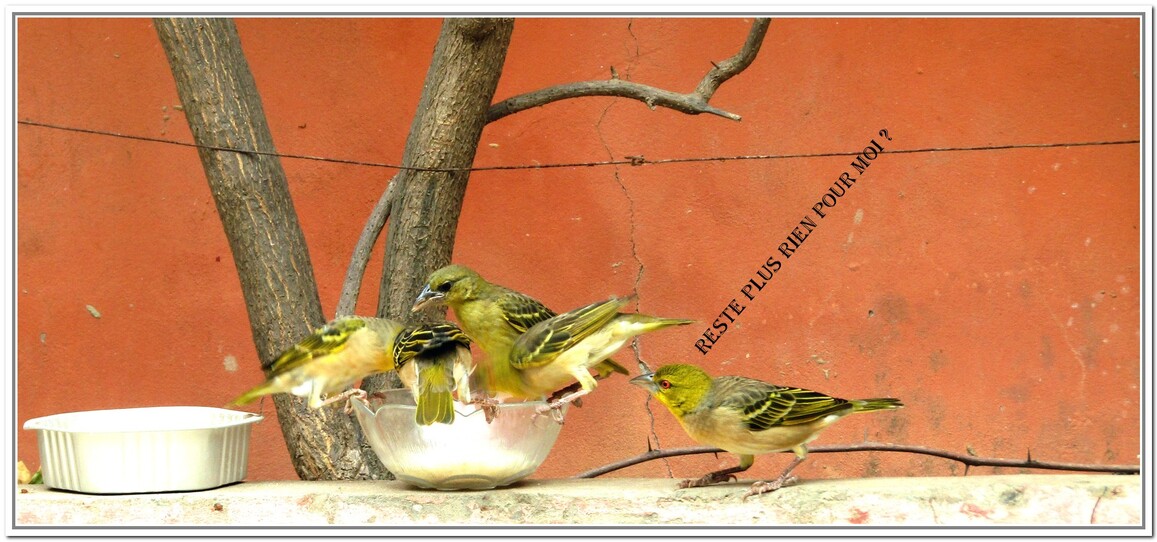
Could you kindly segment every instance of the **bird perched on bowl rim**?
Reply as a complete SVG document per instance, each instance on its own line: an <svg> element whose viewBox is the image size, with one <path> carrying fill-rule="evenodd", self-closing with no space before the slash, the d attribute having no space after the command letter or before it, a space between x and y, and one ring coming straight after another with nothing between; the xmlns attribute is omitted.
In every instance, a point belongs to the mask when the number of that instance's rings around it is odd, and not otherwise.
<svg viewBox="0 0 1157 542"><path fill-rule="evenodd" d="M594 341L583 344L582 350L598 354L599 359L588 358L581 363L576 351L563 359L576 361L552 367L551 361L593 335L618 343L625 332L639 331L631 335L691 321L653 318L654 322L640 323L629 318L619 321L621 303L615 299L590 305L559 316L533 297L487 281L470 268L460 265L449 265L433 272L415 302L413 310L419 310L440 300L453 310L463 330L487 354L486 379L491 392L501 393L522 399L538 399L578 380L583 394L589 393L590 382L616 373L630 374L626 369L609 358L621 344L612 349L595 347ZM574 367L581 364L595 371L595 376L579 376ZM613 329L597 332L609 322L617 322ZM570 397L568 402L578 398L582 394Z"/></svg>
<svg viewBox="0 0 1157 542"><path fill-rule="evenodd" d="M235 406L244 405L262 396L277 393L287 393L308 398L308 407L315 409L335 402L361 391L353 390L323 400L322 396L329 396L346 389L366 376L394 369L394 347L397 336L405 327L402 323L391 319L354 316L338 317L317 329L304 339L285 351L266 368L267 376L265 382L247 391L229 404Z"/></svg>
<svg viewBox="0 0 1157 542"><path fill-rule="evenodd" d="M845 400L802 388L776 386L759 380L740 376L724 376L712 378L699 367L683 364L671 364L632 379L631 383L644 387L667 407L693 440L737 454L740 461L738 466L709 473L696 480L685 480L679 484L681 488L698 487L728 481L752 466L755 455L792 450L796 458L776 480L756 482L743 497L774 491L791 481L789 475L807 456L807 444L816 438L823 429L849 414L899 408L903 406L899 399L891 398Z"/></svg>
<svg viewBox="0 0 1157 542"><path fill-rule="evenodd" d="M415 420L419 425L430 425L434 423L452 424L455 413L452 393L457 391L459 401L468 403L472 401L469 380L473 367L469 339L456 324L448 322L439 322L408 327L400 333L395 341L393 352L397 373L405 386L412 392L416 403Z"/></svg>
<svg viewBox="0 0 1157 542"><path fill-rule="evenodd" d="M515 370L524 389L541 390L555 390L575 380L580 384L580 389L569 393L545 406L538 408L540 412L561 407L593 391L598 383L588 370L607 359L633 338L641 334L672 326L690 324L691 320L663 318L640 314L618 312L630 301L626 298L610 298L540 321L516 339L509 353L509 366Z"/></svg>
<svg viewBox="0 0 1157 542"><path fill-rule="evenodd" d="M553 317L557 314L534 298L508 288L488 282L472 269L461 265L449 265L432 272L411 310L417 311L441 301L453 311L462 329L486 354L486 363L480 370L485 373L485 382L491 393L502 393L521 399L537 399L554 390L541 391L525 389L507 360L514 343L520 336L536 324ZM615 372L630 374L627 370L610 359L596 366L598 378L604 378Z"/></svg>
<svg viewBox="0 0 1157 542"><path fill-rule="evenodd" d="M448 322L407 326L393 319L353 316L338 318L319 328L279 356L269 367L266 381L241 395L230 404L235 406L244 405L262 396L282 392L308 398L308 406L315 409L355 395L365 397L364 390L348 388L369 375L397 369L402 380L415 396L417 421L421 424L452 421L454 412L449 392L457 389L460 396L470 397L468 378L472 368L468 339L457 326Z"/></svg>

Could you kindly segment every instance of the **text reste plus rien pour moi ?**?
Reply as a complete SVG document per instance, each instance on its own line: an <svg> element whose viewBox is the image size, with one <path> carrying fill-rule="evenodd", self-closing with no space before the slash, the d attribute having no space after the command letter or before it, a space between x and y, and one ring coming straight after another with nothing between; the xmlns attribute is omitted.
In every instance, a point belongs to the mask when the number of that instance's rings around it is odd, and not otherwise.
<svg viewBox="0 0 1157 542"><path fill-rule="evenodd" d="M739 290L741 296L731 299L710 326L695 342L695 348L705 356L731 327L746 307L742 299L753 301L758 293L763 290L788 259L795 253L846 193L861 179L873 162L886 148L876 139L871 139L870 144L861 151L850 164L852 169L841 173L804 216L772 253ZM883 141L893 141L885 128L877 133Z"/></svg>

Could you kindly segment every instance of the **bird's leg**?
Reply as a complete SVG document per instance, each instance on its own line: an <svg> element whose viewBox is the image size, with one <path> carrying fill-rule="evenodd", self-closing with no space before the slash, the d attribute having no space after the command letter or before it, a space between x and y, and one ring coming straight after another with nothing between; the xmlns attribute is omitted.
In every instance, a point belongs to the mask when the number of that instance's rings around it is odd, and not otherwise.
<svg viewBox="0 0 1157 542"><path fill-rule="evenodd" d="M563 405L570 403L589 393L592 390L584 389L579 390L566 395L557 400L549 402L548 404L536 407L536 410L539 414L544 413L549 410L553 410L557 411L561 409Z"/></svg>
<svg viewBox="0 0 1157 542"><path fill-rule="evenodd" d="M551 404L546 405L541 405L536 407L534 412L532 415L532 419L542 415L547 412L550 412L552 420L561 425L564 423L563 417L561 409L552 408Z"/></svg>
<svg viewBox="0 0 1157 542"><path fill-rule="evenodd" d="M547 403L553 403L567 395L579 391L582 387L580 382L576 382L555 392L548 398ZM581 397L577 397L573 400L573 404L578 407L581 407ZM598 378L596 375L596 381Z"/></svg>
<svg viewBox="0 0 1157 542"><path fill-rule="evenodd" d="M492 423L496 416L498 411L498 406L499 402L493 398L485 395L474 395L471 399L469 403L475 405L477 409L483 410L484 415L487 423Z"/></svg>
<svg viewBox="0 0 1157 542"><path fill-rule="evenodd" d="M368 396L367 392L359 388L355 387L333 396L329 397L317 404L316 408L335 403L355 396L365 400ZM350 415L353 411L351 403L347 402L345 406L345 413Z"/></svg>
<svg viewBox="0 0 1157 542"><path fill-rule="evenodd" d="M561 425L563 422L562 407L566 404L577 400L582 396L590 392L587 390L581 390L569 394L557 400L547 402L547 404L536 406L534 416L541 415L549 411L553 420Z"/></svg>
<svg viewBox="0 0 1157 542"><path fill-rule="evenodd" d="M577 382L557 391L549 398L548 402L554 402L567 395L576 392L583 387L581 382ZM570 402L576 407L582 407L582 394L571 397ZM613 372L604 375L597 373L593 375L594 380L597 381L607 378L613 374Z"/></svg>
<svg viewBox="0 0 1157 542"><path fill-rule="evenodd" d="M679 488L701 487L729 481L736 478L735 473L742 472L748 468L741 465L709 473L698 479L691 479L680 481Z"/></svg>
<svg viewBox="0 0 1157 542"><path fill-rule="evenodd" d="M791 471L806 459L806 453L802 456L797 455L794 460L777 479L770 481L760 481L753 484L749 490L744 494L743 501L752 496L775 491L795 481L796 477L790 475Z"/></svg>
<svg viewBox="0 0 1157 542"><path fill-rule="evenodd" d="M734 474L745 471L753 465L754 459L754 455L746 454L740 454L739 457L740 462L737 466L709 473L696 480L684 480L679 484L679 488L700 487L725 482L732 479L737 479Z"/></svg>
<svg viewBox="0 0 1157 542"><path fill-rule="evenodd" d="M557 400L549 401L547 405L542 405L536 408L536 413L541 414L551 410L558 414L552 414L556 421L561 422L561 408L565 405L575 401L587 394L597 387L597 382L584 367L573 375L581 386L581 389L567 394ZM574 387L571 385L561 391L566 391Z"/></svg>

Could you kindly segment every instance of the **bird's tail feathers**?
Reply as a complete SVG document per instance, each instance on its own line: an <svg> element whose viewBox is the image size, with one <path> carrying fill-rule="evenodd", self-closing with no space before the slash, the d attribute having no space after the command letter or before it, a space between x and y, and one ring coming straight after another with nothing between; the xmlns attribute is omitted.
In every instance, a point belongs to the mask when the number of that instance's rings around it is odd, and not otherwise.
<svg viewBox="0 0 1157 542"><path fill-rule="evenodd" d="M429 365L417 367L418 375L416 386L416 403L415 420L420 425L430 425L434 423L452 423L454 416L453 399L451 393L455 386L450 373L445 365L438 363Z"/></svg>
<svg viewBox="0 0 1157 542"><path fill-rule="evenodd" d="M238 406L242 406L252 402L260 397L274 393L274 391L269 383L265 383L249 390L226 405L227 407Z"/></svg>
<svg viewBox="0 0 1157 542"><path fill-rule="evenodd" d="M679 325L687 325L695 322L695 320L658 317L640 314L632 315L634 323L643 327L644 332L648 332Z"/></svg>
<svg viewBox="0 0 1157 542"><path fill-rule="evenodd" d="M853 412L868 412L880 410L885 410L896 409L904 406L899 399L893 398L872 398L849 401L855 406Z"/></svg>
<svg viewBox="0 0 1157 542"><path fill-rule="evenodd" d="M605 359L594 367L596 374L596 379L600 380L610 376L612 373L619 373L630 376L630 371L611 359Z"/></svg>

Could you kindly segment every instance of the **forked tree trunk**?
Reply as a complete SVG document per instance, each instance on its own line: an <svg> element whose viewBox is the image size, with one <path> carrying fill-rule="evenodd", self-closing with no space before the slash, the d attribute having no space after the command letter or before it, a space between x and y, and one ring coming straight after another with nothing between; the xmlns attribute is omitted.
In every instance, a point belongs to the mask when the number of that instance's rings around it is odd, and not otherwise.
<svg viewBox="0 0 1157 542"><path fill-rule="evenodd" d="M263 367L324 320L308 254L254 83L241 49L235 26L228 19L157 19L155 23L176 81L179 94L232 249L245 298L255 342ZM587 95L623 96L693 114L708 112L736 120L740 117L707 104L720 84L746 68L754 58L767 31L768 19L756 19L741 52L711 69L693 93L679 94L617 80L571 84L519 96L496 105L488 115L513 28L513 19L447 19L443 24L404 151L403 169L394 180L396 194L386 204L390 218L377 314L402 320L433 319L433 312L413 316L408 310L429 272L450 262L459 215L471 167L484 124L512 112L557 100ZM301 400L279 393L274 400L297 475L304 479L355 479L391 477L368 447L354 419L337 408L309 411ZM362 384L368 390L382 389L394 375L374 375ZM366 230L377 236L377 226Z"/></svg>
<svg viewBox="0 0 1157 542"><path fill-rule="evenodd" d="M513 19L446 19L427 74L424 88L405 149L402 165L409 168L456 169L461 171L403 170L393 182L400 183L392 207L386 243L385 260L379 295L378 315L387 317L414 320L429 318L434 314L412 315L410 309L425 280L432 271L450 262L458 221L471 167L494 93L501 73L513 26ZM386 387L386 375L375 375L364 383L363 388L374 390Z"/></svg>
<svg viewBox="0 0 1157 542"><path fill-rule="evenodd" d="M244 293L254 339L263 367L324 320L307 250L268 127L233 21L225 19L156 19L155 24L176 81L179 94L231 246ZM408 310L425 277L434 269L449 262L468 174L504 61L513 23L511 19L448 19L443 25L406 146L403 165L414 168L462 168L453 172L405 171L394 181L402 183L392 208L378 314L409 320ZM355 420L336 407L310 411L300 399L282 393L273 397L296 473L303 479L374 479L391 477L364 442ZM368 379L364 388L383 388L384 376ZM262 154L217 150L212 147L254 150Z"/></svg>
<svg viewBox="0 0 1157 542"><path fill-rule="evenodd" d="M177 18L153 20L177 85L178 93L231 248L248 311L252 334L263 369L282 352L324 321L311 262L279 159L271 154L276 152L257 90L243 53L235 26L230 19ZM307 480L374 478L390 476L380 466L373 472L363 462L360 429L354 419L339 408L308 409L304 400L285 394L272 397L297 476ZM234 152L215 148L246 149L268 154ZM238 393L254 383L237 382Z"/></svg>

